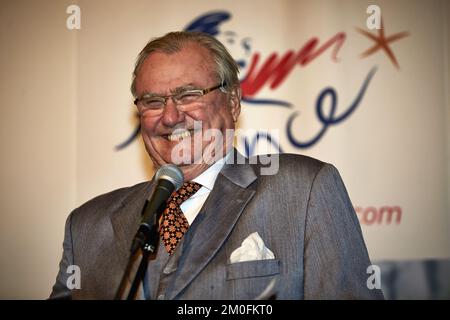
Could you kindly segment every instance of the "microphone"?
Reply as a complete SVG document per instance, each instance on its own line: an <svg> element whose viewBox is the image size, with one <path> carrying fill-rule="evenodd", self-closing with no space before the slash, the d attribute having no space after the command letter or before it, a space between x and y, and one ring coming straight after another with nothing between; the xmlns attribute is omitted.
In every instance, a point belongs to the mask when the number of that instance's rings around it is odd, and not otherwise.
<svg viewBox="0 0 450 320"><path fill-rule="evenodd" d="M154 179L156 185L150 198L146 200L145 204L142 211L143 216L138 230L132 243L131 252L133 255L140 246L145 251L147 251L151 253L155 251L159 236L158 224L159 218L166 206L167 201L173 192L178 190L183 185L184 179L182 171L176 166L172 164L168 164L160 167L155 174Z"/></svg>

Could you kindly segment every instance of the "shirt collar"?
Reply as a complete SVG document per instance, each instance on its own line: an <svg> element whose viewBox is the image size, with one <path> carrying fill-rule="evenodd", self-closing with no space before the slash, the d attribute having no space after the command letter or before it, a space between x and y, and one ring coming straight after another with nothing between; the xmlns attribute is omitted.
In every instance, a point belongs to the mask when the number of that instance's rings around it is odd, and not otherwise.
<svg viewBox="0 0 450 320"><path fill-rule="evenodd" d="M231 156L232 152L228 152L228 154L224 157L217 161L201 174L192 180L193 181L200 184L205 187L209 190L211 191L213 188L216 179L221 170L228 159Z"/></svg>

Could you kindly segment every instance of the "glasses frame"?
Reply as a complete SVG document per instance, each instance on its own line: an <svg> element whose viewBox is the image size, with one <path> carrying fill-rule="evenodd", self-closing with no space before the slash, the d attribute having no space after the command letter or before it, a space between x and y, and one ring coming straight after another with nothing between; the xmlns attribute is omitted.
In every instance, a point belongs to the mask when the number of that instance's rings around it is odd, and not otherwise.
<svg viewBox="0 0 450 320"><path fill-rule="evenodd" d="M220 88L222 92L226 92L224 90L225 82L224 84L223 82L219 84L209 88L203 89L195 89L183 91L178 93L164 96L152 96L152 98L156 98L160 99L164 106L164 108L167 104L168 99L171 98L175 105L178 105L177 99L173 99L177 96L188 93L201 93L200 97L199 98L204 96L207 94ZM134 100L134 104L137 106L144 99L149 98L149 96L145 95L143 95L143 96ZM149 108L143 107L143 109L151 109ZM158 108L153 109L158 111Z"/></svg>

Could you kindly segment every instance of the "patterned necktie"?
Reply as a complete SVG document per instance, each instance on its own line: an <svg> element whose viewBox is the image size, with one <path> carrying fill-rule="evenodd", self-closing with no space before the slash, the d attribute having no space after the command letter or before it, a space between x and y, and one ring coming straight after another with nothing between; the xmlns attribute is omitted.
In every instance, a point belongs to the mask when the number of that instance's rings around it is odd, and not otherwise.
<svg viewBox="0 0 450 320"><path fill-rule="evenodd" d="M172 255L177 245L189 227L189 224L180 207L181 204L201 188L201 185L197 183L188 181L190 182L184 182L183 186L177 191L173 193L167 202L167 205L161 217L160 230L160 235L165 245L167 252Z"/></svg>

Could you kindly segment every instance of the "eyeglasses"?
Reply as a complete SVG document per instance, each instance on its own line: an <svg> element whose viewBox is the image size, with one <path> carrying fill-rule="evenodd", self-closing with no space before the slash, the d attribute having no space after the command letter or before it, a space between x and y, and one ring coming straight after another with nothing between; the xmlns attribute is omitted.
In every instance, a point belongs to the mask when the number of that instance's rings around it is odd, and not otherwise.
<svg viewBox="0 0 450 320"><path fill-rule="evenodd" d="M181 92L170 95L164 96L159 96L145 95L140 98L138 98L133 102L139 109L146 110L159 110L163 108L167 105L168 98L171 98L176 105L188 105L195 102L199 101L203 96L219 88L223 88L225 83L222 83L213 87L205 89L197 89L181 91Z"/></svg>

